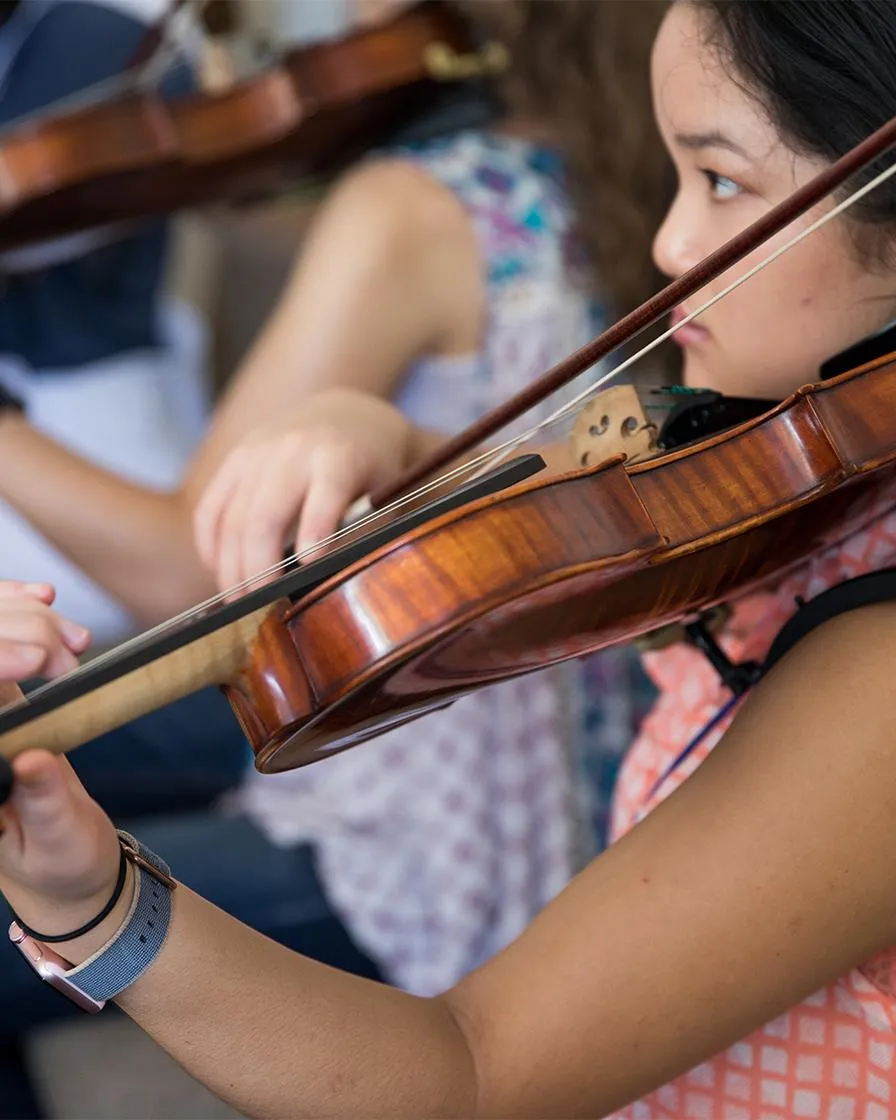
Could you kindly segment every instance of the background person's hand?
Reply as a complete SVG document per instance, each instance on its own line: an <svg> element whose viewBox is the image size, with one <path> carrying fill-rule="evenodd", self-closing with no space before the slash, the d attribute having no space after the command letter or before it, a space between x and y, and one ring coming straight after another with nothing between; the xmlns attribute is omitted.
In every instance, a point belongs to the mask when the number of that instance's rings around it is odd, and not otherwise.
<svg viewBox="0 0 896 1120"><path fill-rule="evenodd" d="M412 428L396 407L372 395L352 390L338 390L316 396L295 416L277 425L258 429L230 453L210 482L196 506L194 521L196 545L203 562L215 574L220 591L226 591L280 562L287 547L298 554L337 530L351 502L395 478L406 464Z"/></svg>
<svg viewBox="0 0 896 1120"><path fill-rule="evenodd" d="M16 681L38 676L51 677L67 672L78 664L78 657L89 645L90 634L85 628L63 617L50 608L56 594L49 584L0 580L0 682Z"/></svg>

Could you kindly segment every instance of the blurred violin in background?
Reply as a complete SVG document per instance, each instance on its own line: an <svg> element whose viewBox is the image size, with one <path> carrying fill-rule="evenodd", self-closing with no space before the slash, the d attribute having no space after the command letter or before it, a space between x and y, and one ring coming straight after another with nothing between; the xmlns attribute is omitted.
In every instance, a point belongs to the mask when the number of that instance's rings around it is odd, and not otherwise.
<svg viewBox="0 0 896 1120"><path fill-rule="evenodd" d="M434 1L402 8L386 23L365 26L340 38L290 49L250 76L235 80L220 63L206 73L205 89L185 96L165 98L152 83L154 64L170 50L170 27L186 4L173 0L160 24L153 28L128 71L117 79L0 130L0 251L103 225L125 222L211 203L254 200L316 178L333 175L363 152L389 139L408 139L483 121L498 112L496 100L489 95L487 79L502 72L509 61L498 43L474 44L469 27L454 11Z"/></svg>

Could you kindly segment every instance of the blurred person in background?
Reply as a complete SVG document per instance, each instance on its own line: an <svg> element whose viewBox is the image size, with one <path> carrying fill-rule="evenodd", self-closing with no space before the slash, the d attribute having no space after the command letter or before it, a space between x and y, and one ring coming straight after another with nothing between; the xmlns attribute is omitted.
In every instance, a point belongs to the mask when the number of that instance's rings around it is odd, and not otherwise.
<svg viewBox="0 0 896 1120"><path fill-rule="evenodd" d="M165 222L152 222L135 230L104 229L57 239L0 254L0 430L24 422L62 455L73 454L136 485L166 490L177 484L204 428L208 409L205 376L205 326L188 306L162 294L170 233ZM0 5L0 128L36 113L124 71L150 26L166 9L163 0L10 0ZM236 781L245 765L245 744L214 691L137 721L115 737L86 746L76 761L81 778L119 815L207 806ZM103 549L100 537L90 542L85 556L71 556L53 545L38 523L0 498L0 546L4 575L52 583L61 611L92 632L95 644L106 647L133 635L138 625L125 603L91 575L91 558ZM23 1023L24 1002L15 1001L0 1018L0 1117L30 1117L38 1110L22 1071L21 1055L13 1033ZM160 83L164 95L176 95L192 88L192 52L187 41ZM55 501L52 478L37 473L27 481L36 502ZM81 517L81 495L67 486L60 494L67 522ZM3 469L17 475L32 468L13 459Z"/></svg>
<svg viewBox="0 0 896 1120"><path fill-rule="evenodd" d="M206 384L206 327L195 311L163 291L170 235L167 222L155 221L132 228L105 227L0 253L0 426L10 439L10 456L3 468L11 489L0 494L0 543L6 577L42 580L55 586L59 609L91 631L95 647L111 646L136 633L145 620L104 576L107 542L92 521L99 514L107 521L103 495L83 495L77 478L65 478L65 465L72 461L139 492L167 492L177 485L206 426L210 404ZM0 126L47 113L74 94L83 94L126 69L151 26L167 10L167 0L29 0L0 8ZM149 812L162 796L171 808L207 804L234 782L245 762L244 742L233 733L229 757L223 743L202 756L202 742L191 740L192 764L187 772L170 745L174 727L182 738L188 733L187 710L178 705L137 722L127 733L127 752L120 741L92 745L80 753L77 765L82 779L120 815ZM194 45L186 36L159 86L165 96L191 91ZM229 734L233 721L219 718L218 692L208 691L189 703L194 722L213 738ZM131 566L120 578L149 585L159 582L159 567L141 564L139 540L132 555L110 557L111 566ZM43 464L19 454L17 432L30 432L52 459ZM80 534L80 547L71 550L55 540L44 513L63 531ZM19 489L27 492L34 507L24 508L15 501Z"/></svg>

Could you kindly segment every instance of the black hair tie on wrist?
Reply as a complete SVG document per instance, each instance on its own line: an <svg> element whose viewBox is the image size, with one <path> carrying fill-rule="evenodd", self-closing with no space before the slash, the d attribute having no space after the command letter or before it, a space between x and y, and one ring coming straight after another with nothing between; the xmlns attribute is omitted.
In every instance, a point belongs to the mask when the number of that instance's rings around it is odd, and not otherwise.
<svg viewBox="0 0 896 1120"><path fill-rule="evenodd" d="M120 861L118 877L111 899L97 916L75 931L61 935L45 935L35 931L29 927L13 912L13 919L19 926L24 934L36 940L47 944L64 942L74 940L96 928L112 911L122 895L126 879L127 867L127 860L124 846L120 845Z"/></svg>

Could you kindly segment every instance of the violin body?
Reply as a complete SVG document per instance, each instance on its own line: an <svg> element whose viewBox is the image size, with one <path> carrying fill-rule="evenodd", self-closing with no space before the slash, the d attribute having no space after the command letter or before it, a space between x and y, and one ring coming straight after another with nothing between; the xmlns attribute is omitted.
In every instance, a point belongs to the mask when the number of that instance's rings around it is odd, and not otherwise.
<svg viewBox="0 0 896 1120"><path fill-rule="evenodd" d="M896 484L896 355L890 354L834 378L804 388L771 410L711 437L633 465L621 457L564 475L518 482L420 521L409 532L381 530L346 564L334 553L225 608L149 641L136 659L122 646L122 658L48 685L31 699L0 712L0 753L9 756L33 744L64 751L143 713L212 683L222 686L254 749L258 770L272 772L301 766L439 707L477 688L623 642L701 613L776 579L826 545L854 532L868 517L868 503Z"/></svg>
<svg viewBox="0 0 896 1120"><path fill-rule="evenodd" d="M449 10L436 4L408 10L388 25L291 51L273 66L223 92L191 94L167 100L154 92L132 93L67 112L10 126L0 137L0 251L97 226L145 218L216 201L238 201L263 196L296 181L331 174L388 137L393 129L446 99L448 88L433 66L433 46L463 57L470 45L467 27Z"/></svg>
<svg viewBox="0 0 896 1120"><path fill-rule="evenodd" d="M294 768L449 702L467 691L610 646L695 615L775 579L828 543L856 531L873 495L895 482L896 360L891 356L834 380L803 389L767 414L700 443L629 467L620 457L585 471L523 484L425 525L347 569L262 627L255 656L225 689L264 771Z"/></svg>
<svg viewBox="0 0 896 1120"><path fill-rule="evenodd" d="M528 481L538 456L516 460L464 486L223 605L212 600L0 710L0 752L7 758L35 744L61 752L212 683L223 687L245 729L262 772L289 769L345 748L483 686L692 620L717 605L776 579L866 522L879 498L893 501L896 478L896 352L886 331L869 350L865 342L838 356L821 373L842 370L752 417L742 401L724 413L729 428L688 444L689 424L679 424L683 445L643 462L628 463L624 455L544 481ZM896 116L756 221L602 334L370 498L375 510L417 494L411 489L676 307L896 143Z"/></svg>

